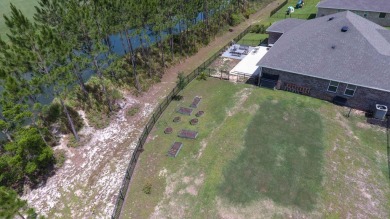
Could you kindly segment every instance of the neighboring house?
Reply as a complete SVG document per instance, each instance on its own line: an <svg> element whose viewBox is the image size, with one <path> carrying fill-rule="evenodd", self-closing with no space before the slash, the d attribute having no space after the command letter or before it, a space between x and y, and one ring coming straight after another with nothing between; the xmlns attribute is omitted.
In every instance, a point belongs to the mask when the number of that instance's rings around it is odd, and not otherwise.
<svg viewBox="0 0 390 219"><path fill-rule="evenodd" d="M390 26L390 0L323 0L317 4L318 11L317 13L317 17L325 16L327 15L336 13L347 10L351 11L373 22L383 26Z"/></svg>
<svg viewBox="0 0 390 219"><path fill-rule="evenodd" d="M269 51L258 63L261 69L261 76L259 80L259 85L300 93L363 110L373 110L376 104L382 104L390 106L390 31L349 11L338 13L302 22L291 29L284 32ZM281 26L278 21L266 30L272 34L271 30L278 32L276 27Z"/></svg>

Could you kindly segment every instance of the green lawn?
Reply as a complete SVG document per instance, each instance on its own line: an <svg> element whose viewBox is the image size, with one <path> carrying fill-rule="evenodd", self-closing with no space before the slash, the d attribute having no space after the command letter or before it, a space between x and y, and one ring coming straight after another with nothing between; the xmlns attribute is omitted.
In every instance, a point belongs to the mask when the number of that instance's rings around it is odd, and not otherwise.
<svg viewBox="0 0 390 219"><path fill-rule="evenodd" d="M23 12L28 18L32 18L34 13L35 13L35 8L33 7L37 5L38 0L1 0L0 3L0 35L3 39L7 40L6 35L6 33L10 33L9 32L5 24L5 19L4 21L3 15L5 15L9 16L10 14L10 3L14 4L17 8Z"/></svg>
<svg viewBox="0 0 390 219"><path fill-rule="evenodd" d="M273 15L273 16L261 21L259 21L259 24L261 24L267 27L271 25L272 23L288 18L310 19L315 18L315 13L316 15L317 10L316 6L320 0L307 0L305 1L305 5L304 7L299 9L295 9L295 12L291 14L291 16L286 15L287 8L290 6L295 6L296 2L291 1L288 3L277 12ZM239 44L254 46L257 46L259 41L268 38L268 34L263 34L249 33L243 37L238 43Z"/></svg>
<svg viewBox="0 0 390 219"><path fill-rule="evenodd" d="M290 6L296 7L295 6L297 2L298 1L290 1L283 7L271 17L265 20L259 21L259 23L263 24L267 26L268 26L277 21L288 18L309 19L315 18L315 13L316 15L317 11L316 5L321 1L319 0L305 0L305 4L303 8L295 9L294 13L290 15L286 15L287 8Z"/></svg>
<svg viewBox="0 0 390 219"><path fill-rule="evenodd" d="M244 149L237 158L232 161L226 168L224 172L224 182L221 187L221 196L224 196L232 202L239 204L246 204L265 196L282 205L292 205L306 210L310 210L314 208L321 186L322 176L321 172L322 166L322 157L324 145L323 136L323 127L320 115L312 109L305 107L312 104L304 104L300 107L296 107L296 104L291 100L283 99L277 102L273 102L273 100L267 100L261 103L260 109L256 113L249 125L245 137L245 145ZM267 125L267 128L258 128L265 125Z"/></svg>
<svg viewBox="0 0 390 219"><path fill-rule="evenodd" d="M172 102L157 123L139 160L123 209L123 218L161 218L284 218L288 217L309 218L343 218L348 217L389 218L390 188L387 162L386 137L385 129L367 124L363 114L356 112L348 119L344 116L348 110L320 100L287 92L270 90L244 84L236 84L209 78L207 81L193 81L182 93L184 100ZM182 122L172 123L173 118L179 115L175 110L181 106L189 106L195 96L203 97L197 110L205 110L198 125L191 126L188 121L195 116L182 116ZM181 139L175 136L183 128L199 131L199 137L195 140ZM174 141L181 141L184 145L177 158L170 158L165 155ZM152 186L151 194L144 194L143 189L149 182ZM169 126L174 129L174 133L167 135L162 132Z"/></svg>
<svg viewBox="0 0 390 219"><path fill-rule="evenodd" d="M260 42L268 38L268 34L249 33L248 33L239 41L237 43L241 45L258 46Z"/></svg>

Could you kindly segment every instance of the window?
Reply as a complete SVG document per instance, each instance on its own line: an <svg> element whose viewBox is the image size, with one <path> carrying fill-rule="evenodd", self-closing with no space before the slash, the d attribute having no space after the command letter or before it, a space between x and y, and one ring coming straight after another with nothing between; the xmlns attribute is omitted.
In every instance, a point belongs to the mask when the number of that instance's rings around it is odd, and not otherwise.
<svg viewBox="0 0 390 219"><path fill-rule="evenodd" d="M334 81L330 81L328 88L328 91L331 92L337 92L338 86L339 86L339 82Z"/></svg>
<svg viewBox="0 0 390 219"><path fill-rule="evenodd" d="M379 18L385 18L386 17L386 13L380 13L379 16Z"/></svg>
<svg viewBox="0 0 390 219"><path fill-rule="evenodd" d="M344 94L348 96L353 96L356 90L357 86L348 84L347 86Z"/></svg>

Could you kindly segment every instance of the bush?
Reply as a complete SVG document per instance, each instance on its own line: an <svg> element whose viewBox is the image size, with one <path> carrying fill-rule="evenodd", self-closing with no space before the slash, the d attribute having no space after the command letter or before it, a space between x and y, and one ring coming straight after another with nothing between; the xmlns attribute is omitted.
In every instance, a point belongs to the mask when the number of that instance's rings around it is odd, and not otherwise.
<svg viewBox="0 0 390 219"><path fill-rule="evenodd" d="M146 194L151 194L152 184L150 183L146 183L143 188L142 191Z"/></svg>
<svg viewBox="0 0 390 219"><path fill-rule="evenodd" d="M256 24L258 25L253 26L250 32L253 33L265 34L266 33L266 29L269 27L266 27L266 26L262 24L263 25Z"/></svg>
<svg viewBox="0 0 390 219"><path fill-rule="evenodd" d="M180 90L184 89L186 85L185 78L186 80L186 78L184 74L184 72L179 72L177 78L177 82L176 82L179 89Z"/></svg>
<svg viewBox="0 0 390 219"><path fill-rule="evenodd" d="M101 129L106 128L109 124L110 120L107 114L97 110L91 110L87 112L87 117L89 124L90 125L95 128L97 129Z"/></svg>
<svg viewBox="0 0 390 219"><path fill-rule="evenodd" d="M243 16L247 19L249 19L251 13L249 12L251 11L245 11L243 14Z"/></svg>
<svg viewBox="0 0 390 219"><path fill-rule="evenodd" d="M205 71L202 72L198 75L197 80L207 80L207 75Z"/></svg>
<svg viewBox="0 0 390 219"><path fill-rule="evenodd" d="M58 102L54 101L53 102L49 107L48 107L44 109L43 114L44 119L48 126L49 126L55 123L59 123L60 128L60 132L66 134L71 133L71 127L69 123L68 119L61 106ZM70 106L66 106L75 126L76 130L80 130L83 126L83 120L78 113L78 112L71 107Z"/></svg>
<svg viewBox="0 0 390 219"><path fill-rule="evenodd" d="M71 147L75 148L79 146L79 145L74 136L72 134L69 138L69 140L67 146L67 147Z"/></svg>
<svg viewBox="0 0 390 219"><path fill-rule="evenodd" d="M127 111L127 115L129 116L133 116L136 115L139 111L140 110L140 106L138 105L137 105L130 107L131 108Z"/></svg>
<svg viewBox="0 0 390 219"><path fill-rule="evenodd" d="M228 22L230 26L235 26L239 24L243 19L243 16L240 14L232 13L229 18L229 21Z"/></svg>
<svg viewBox="0 0 390 219"><path fill-rule="evenodd" d="M66 160L66 154L65 150L55 150L54 153L55 163L55 167L57 168L61 168L65 162Z"/></svg>

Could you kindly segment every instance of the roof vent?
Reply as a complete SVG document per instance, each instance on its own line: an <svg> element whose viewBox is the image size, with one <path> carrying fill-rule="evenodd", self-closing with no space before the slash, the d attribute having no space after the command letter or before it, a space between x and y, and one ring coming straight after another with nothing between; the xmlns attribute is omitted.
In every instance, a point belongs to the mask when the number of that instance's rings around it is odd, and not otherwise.
<svg viewBox="0 0 390 219"><path fill-rule="evenodd" d="M332 45L331 48L334 49L337 47L334 45Z"/></svg>
<svg viewBox="0 0 390 219"><path fill-rule="evenodd" d="M347 27L349 26L343 26L341 29L342 32L347 32L349 28Z"/></svg>
<svg viewBox="0 0 390 219"><path fill-rule="evenodd" d="M334 17L331 17L327 20L330 21L334 19Z"/></svg>

